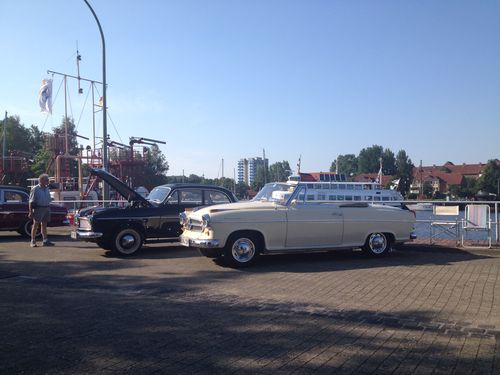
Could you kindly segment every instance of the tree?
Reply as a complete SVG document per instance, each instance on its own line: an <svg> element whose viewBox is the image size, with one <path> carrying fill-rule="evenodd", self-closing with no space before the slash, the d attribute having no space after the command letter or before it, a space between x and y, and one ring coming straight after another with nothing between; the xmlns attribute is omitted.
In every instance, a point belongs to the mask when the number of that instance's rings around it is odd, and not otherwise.
<svg viewBox="0 0 500 375"><path fill-rule="evenodd" d="M357 157L353 154L347 154L343 155L339 155L336 160L331 163L330 172L334 172L337 171L337 161L338 163L338 172L343 174L347 176L350 176L357 173L358 169L358 161Z"/></svg>
<svg viewBox="0 0 500 375"><path fill-rule="evenodd" d="M500 185L500 165L498 160L489 160L482 174L477 183L478 189L488 193L498 194Z"/></svg>
<svg viewBox="0 0 500 375"><path fill-rule="evenodd" d="M377 173L380 168L380 159L383 155L383 147L378 145L374 145L367 148L363 148L360 152L358 158L358 173Z"/></svg>
<svg viewBox="0 0 500 375"><path fill-rule="evenodd" d="M382 154L383 174L386 175L394 175L396 172L396 160L394 154L390 149L386 148L383 152Z"/></svg>
<svg viewBox="0 0 500 375"><path fill-rule="evenodd" d="M288 177L290 174L291 169L289 164L288 161L283 161L281 162L277 162L273 164L270 165L269 170L269 174L270 178L269 181L282 182L287 181Z"/></svg>
<svg viewBox="0 0 500 375"><path fill-rule="evenodd" d="M167 162L165 157L159 148L157 144L153 144L149 149L146 155L146 163L144 172L145 176L145 183L146 187L151 188L163 184L167 183L167 179L166 174L169 168L168 162Z"/></svg>
<svg viewBox="0 0 500 375"><path fill-rule="evenodd" d="M450 195L453 197L466 198L470 199L476 195L479 189L478 187L479 181L474 178L470 177L465 177L462 185L452 185L449 190Z"/></svg>
<svg viewBox="0 0 500 375"><path fill-rule="evenodd" d="M4 120L0 121L0 135L4 134L3 133L5 122L6 124L5 133L6 131L6 138L5 142L6 146L5 155L8 156L14 152L19 152L31 154L34 150L33 147L35 144L32 132L22 124L21 124L19 116L11 116Z"/></svg>
<svg viewBox="0 0 500 375"><path fill-rule="evenodd" d="M263 165L259 166L258 165L256 172L254 180L251 186L253 190L258 191L264 186L265 182L270 180L269 172L267 170Z"/></svg>
<svg viewBox="0 0 500 375"><path fill-rule="evenodd" d="M199 176L194 174L190 174L187 179L187 182L191 183L200 184L203 182L203 178Z"/></svg>
<svg viewBox="0 0 500 375"><path fill-rule="evenodd" d="M79 155L79 150L77 136L76 126L73 119L68 117L67 119L63 118L61 125L52 129L54 136L60 140L55 146L58 148L54 148L52 151L57 154L64 153L66 150L65 140L66 130L66 124L67 122L68 144L68 153L72 155Z"/></svg>
<svg viewBox="0 0 500 375"><path fill-rule="evenodd" d="M244 199L248 198L248 190L251 188L247 184L243 182L238 182L240 183L236 184L235 190L235 194L238 199Z"/></svg>
<svg viewBox="0 0 500 375"><path fill-rule="evenodd" d="M413 179L413 172L414 166L411 160L408 156L404 150L400 150L396 156L395 165L396 172L395 175L399 180L398 188L397 189L404 197L408 196Z"/></svg>
<svg viewBox="0 0 500 375"><path fill-rule="evenodd" d="M47 168L52 158L52 154L47 148L43 147L38 151L34 157L33 162L30 168L32 175L37 176L38 176L43 173L47 173Z"/></svg>
<svg viewBox="0 0 500 375"><path fill-rule="evenodd" d="M422 190L423 190L423 194L425 198L430 199L433 197L434 190L431 183L427 181L425 182L424 182Z"/></svg>
<svg viewBox="0 0 500 375"><path fill-rule="evenodd" d="M213 184L219 186L224 187L229 190L232 191L233 191L235 186L235 182L233 179L225 177L221 177L214 180Z"/></svg>
<svg viewBox="0 0 500 375"><path fill-rule="evenodd" d="M43 145L43 135L36 126L32 125L31 128L26 128L21 122L19 116L11 116L6 119L0 121L0 135L3 135L5 125L5 150L2 150L6 157L14 156L12 157L24 158L27 168L19 168L14 171L7 168L3 177L3 183L13 183L26 185L26 179L35 175L29 167L29 165L33 160L35 155ZM3 140L0 136L0 143L3 148Z"/></svg>

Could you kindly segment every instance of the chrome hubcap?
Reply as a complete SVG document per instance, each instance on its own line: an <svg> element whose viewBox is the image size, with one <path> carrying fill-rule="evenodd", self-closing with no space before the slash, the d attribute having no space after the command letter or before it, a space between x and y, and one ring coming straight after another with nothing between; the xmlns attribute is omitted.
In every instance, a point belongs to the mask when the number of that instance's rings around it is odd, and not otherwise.
<svg viewBox="0 0 500 375"><path fill-rule="evenodd" d="M235 260L241 263L244 263L249 261L254 257L255 253L255 246L251 240L246 238L241 238L234 242L232 249L232 255Z"/></svg>
<svg viewBox="0 0 500 375"><path fill-rule="evenodd" d="M134 236L129 234L123 235L120 241L121 246L125 248L129 248L133 246L136 242L136 240Z"/></svg>
<svg viewBox="0 0 500 375"><path fill-rule="evenodd" d="M387 247L387 243L386 239L384 235L380 233L375 233L370 236L369 243L370 248L374 253L379 254L383 253Z"/></svg>

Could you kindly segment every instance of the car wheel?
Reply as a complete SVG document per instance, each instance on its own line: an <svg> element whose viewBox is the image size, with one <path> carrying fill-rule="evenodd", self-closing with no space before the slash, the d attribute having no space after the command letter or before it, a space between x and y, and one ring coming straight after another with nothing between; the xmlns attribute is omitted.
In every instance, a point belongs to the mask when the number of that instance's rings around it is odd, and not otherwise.
<svg viewBox="0 0 500 375"><path fill-rule="evenodd" d="M198 248L199 253L204 256L213 259L218 258L221 256L220 249L214 249Z"/></svg>
<svg viewBox="0 0 500 375"><path fill-rule="evenodd" d="M121 255L131 255L137 252L142 246L143 241L142 236L139 231L131 227L123 228L118 230L111 245L112 250L116 252Z"/></svg>
<svg viewBox="0 0 500 375"><path fill-rule="evenodd" d="M23 237L27 238L31 238L31 231L33 223L33 221L31 220L26 220L21 226L18 231ZM37 238L39 238L41 235L41 230L40 225L37 230L36 237Z"/></svg>
<svg viewBox="0 0 500 375"><path fill-rule="evenodd" d="M379 257L384 256L390 251L391 247L391 243L385 234L381 233L371 233L368 237L363 247L363 251L371 256L375 257Z"/></svg>
<svg viewBox="0 0 500 375"><path fill-rule="evenodd" d="M242 232L244 233L237 234L230 236L223 251L224 259L227 265L237 268L247 267L255 262L259 255L258 246L260 242L254 234Z"/></svg>

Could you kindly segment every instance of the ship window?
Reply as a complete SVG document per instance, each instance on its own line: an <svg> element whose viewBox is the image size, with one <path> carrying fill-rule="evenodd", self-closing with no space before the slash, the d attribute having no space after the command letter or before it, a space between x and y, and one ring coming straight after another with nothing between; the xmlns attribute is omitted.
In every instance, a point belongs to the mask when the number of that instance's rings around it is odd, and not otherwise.
<svg viewBox="0 0 500 375"><path fill-rule="evenodd" d="M314 184L313 188L316 189L321 189L321 186L323 185L319 184Z"/></svg>
<svg viewBox="0 0 500 375"><path fill-rule="evenodd" d="M342 195L337 195L337 200L339 201L343 201L344 200L344 196Z"/></svg>
<svg viewBox="0 0 500 375"><path fill-rule="evenodd" d="M314 188L314 184L310 183L308 183L307 186L307 188L313 189Z"/></svg>
<svg viewBox="0 0 500 375"><path fill-rule="evenodd" d="M334 195L329 195L329 200L334 201L336 200L336 196Z"/></svg>
<svg viewBox="0 0 500 375"><path fill-rule="evenodd" d="M372 196L366 195L364 196L365 200L371 201L373 198Z"/></svg>
<svg viewBox="0 0 500 375"><path fill-rule="evenodd" d="M345 189L345 184L339 184L338 187L339 185L339 189Z"/></svg>
<svg viewBox="0 0 500 375"><path fill-rule="evenodd" d="M298 200L301 201L303 201L305 196L304 194L299 194L298 196Z"/></svg>
<svg viewBox="0 0 500 375"><path fill-rule="evenodd" d="M383 196L382 199L382 201L389 201L389 197L385 196Z"/></svg>
<svg viewBox="0 0 500 375"><path fill-rule="evenodd" d="M329 189L329 184L322 184L322 189Z"/></svg>
<svg viewBox="0 0 500 375"><path fill-rule="evenodd" d="M357 201L361 201L361 199L362 201L361 196L354 196L354 200Z"/></svg>
<svg viewBox="0 0 500 375"><path fill-rule="evenodd" d="M307 201L313 201L315 200L315 196L312 194L308 194L307 197Z"/></svg>
<svg viewBox="0 0 500 375"><path fill-rule="evenodd" d="M318 200L326 200L326 198L325 194L318 194Z"/></svg>
<svg viewBox="0 0 500 375"><path fill-rule="evenodd" d="M338 189L338 184L331 184L330 188L335 190Z"/></svg>
<svg viewBox="0 0 500 375"><path fill-rule="evenodd" d="M376 201L380 201L380 199L381 201L380 196L375 196L374 199Z"/></svg>
<svg viewBox="0 0 500 375"><path fill-rule="evenodd" d="M362 189L362 185L358 184L356 184L355 186L354 184L354 189L357 190L361 190Z"/></svg>
<svg viewBox="0 0 500 375"><path fill-rule="evenodd" d="M354 186L349 184L346 185L347 189L348 190L353 190Z"/></svg>
<svg viewBox="0 0 500 375"><path fill-rule="evenodd" d="M345 198L346 201L352 201L353 200L353 196L351 195L346 195Z"/></svg>

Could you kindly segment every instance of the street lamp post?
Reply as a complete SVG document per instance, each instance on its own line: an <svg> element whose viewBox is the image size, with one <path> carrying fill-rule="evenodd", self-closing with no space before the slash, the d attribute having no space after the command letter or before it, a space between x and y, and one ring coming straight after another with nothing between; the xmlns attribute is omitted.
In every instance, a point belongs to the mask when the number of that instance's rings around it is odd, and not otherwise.
<svg viewBox="0 0 500 375"><path fill-rule="evenodd" d="M103 165L103 169L108 172L108 168L107 127L107 98L106 93L107 89L106 78L106 61L105 44L105 40L102 28L98 18L96 14L91 6L87 0L83 0L86 4L92 13L97 23L101 37L102 45L102 71L103 79L102 77L103 89L103 106L102 110L103 116L103 151L102 155ZM109 187L104 182L103 187L103 200L109 200Z"/></svg>

